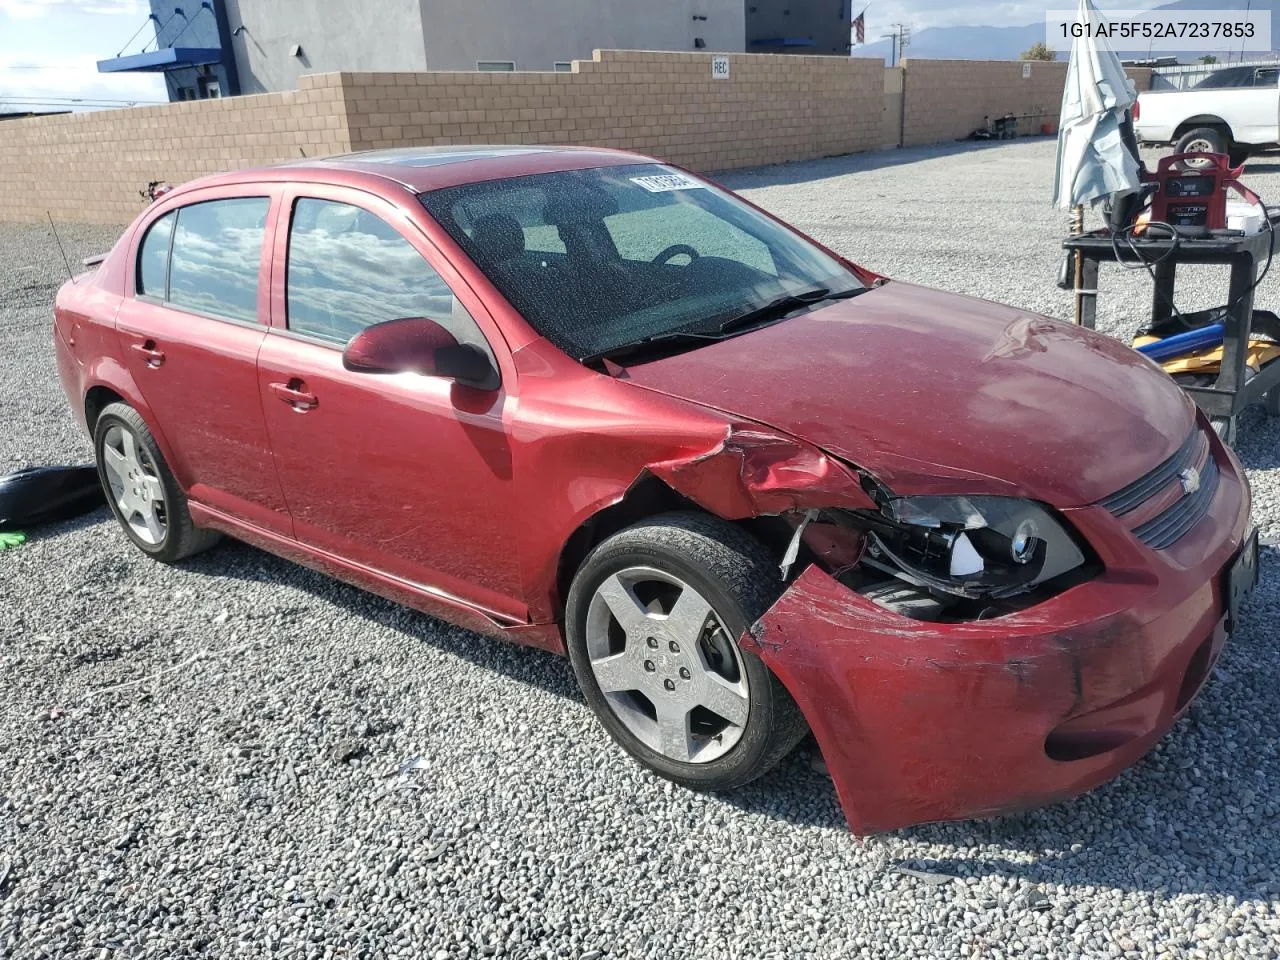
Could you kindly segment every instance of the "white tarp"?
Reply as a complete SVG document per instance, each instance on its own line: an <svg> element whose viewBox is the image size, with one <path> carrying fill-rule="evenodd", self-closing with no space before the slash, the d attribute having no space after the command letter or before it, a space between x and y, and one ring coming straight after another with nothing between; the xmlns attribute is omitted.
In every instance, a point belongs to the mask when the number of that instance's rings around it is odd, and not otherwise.
<svg viewBox="0 0 1280 960"><path fill-rule="evenodd" d="M1079 205L1098 201L1110 194L1136 191L1140 187L1138 161L1124 144L1120 128L1125 112L1137 100L1136 89L1126 74L1120 60L1105 38L1097 38L1097 27L1106 22L1090 0L1080 0L1077 17L1079 23L1089 23L1092 29L1073 43L1060 117L1054 199L1057 206L1066 209Z"/></svg>

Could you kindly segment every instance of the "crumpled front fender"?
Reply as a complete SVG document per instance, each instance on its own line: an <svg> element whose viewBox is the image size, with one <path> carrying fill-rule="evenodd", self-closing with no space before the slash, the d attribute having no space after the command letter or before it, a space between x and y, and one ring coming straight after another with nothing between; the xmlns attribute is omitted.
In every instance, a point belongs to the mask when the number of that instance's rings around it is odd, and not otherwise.
<svg viewBox="0 0 1280 960"><path fill-rule="evenodd" d="M735 520L794 511L832 507L875 509L874 503L862 488L856 472L812 446L777 433L729 427L722 441L709 451L689 457L650 464L649 472L698 505L726 519Z"/></svg>

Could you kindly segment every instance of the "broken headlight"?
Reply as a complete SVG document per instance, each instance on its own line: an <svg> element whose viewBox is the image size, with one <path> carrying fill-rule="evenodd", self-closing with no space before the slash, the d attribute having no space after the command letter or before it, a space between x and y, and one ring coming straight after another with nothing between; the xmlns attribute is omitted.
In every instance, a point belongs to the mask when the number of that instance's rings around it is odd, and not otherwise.
<svg viewBox="0 0 1280 960"><path fill-rule="evenodd" d="M1082 551L1060 521L1046 508L1032 501L1003 497L948 497L930 496L888 500L869 533L868 559L905 580L933 590L970 598L1002 598L1022 593L1078 567L1086 561Z"/></svg>

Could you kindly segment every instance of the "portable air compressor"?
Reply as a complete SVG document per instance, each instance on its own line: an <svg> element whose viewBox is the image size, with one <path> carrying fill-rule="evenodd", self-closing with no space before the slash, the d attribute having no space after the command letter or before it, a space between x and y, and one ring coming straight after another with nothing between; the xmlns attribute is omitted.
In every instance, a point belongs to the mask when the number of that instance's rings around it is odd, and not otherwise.
<svg viewBox="0 0 1280 960"><path fill-rule="evenodd" d="M1223 231L1228 228L1227 191L1232 190L1251 203L1260 203L1259 198L1239 181L1244 166L1233 168L1226 154L1190 153L1161 158L1156 173L1144 172L1143 179L1151 193L1150 221L1154 223L1167 223L1185 237L1206 236L1215 231ZM1204 166L1189 167L1187 161L1206 161Z"/></svg>

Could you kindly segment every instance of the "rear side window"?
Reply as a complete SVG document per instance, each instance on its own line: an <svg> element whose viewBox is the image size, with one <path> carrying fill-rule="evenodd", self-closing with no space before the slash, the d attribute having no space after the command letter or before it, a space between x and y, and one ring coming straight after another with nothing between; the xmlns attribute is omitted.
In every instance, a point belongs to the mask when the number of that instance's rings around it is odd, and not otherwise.
<svg viewBox="0 0 1280 960"><path fill-rule="evenodd" d="M369 326L395 319L419 317L433 319L449 330L460 343L471 343L489 352L487 344L471 316L438 273L404 237L376 215L350 204L302 197L296 202L290 232L287 269L287 306L289 330L345 345L354 335Z"/></svg>
<svg viewBox="0 0 1280 960"><path fill-rule="evenodd" d="M170 243L176 218L176 213L169 213L151 225L143 242L138 258L137 293L164 300L167 295L167 279Z"/></svg>
<svg viewBox="0 0 1280 960"><path fill-rule="evenodd" d="M169 268L168 299L174 306L213 316L254 323L258 322L257 307L259 273L269 198L236 198L194 204L178 210Z"/></svg>

